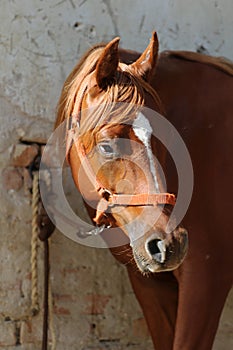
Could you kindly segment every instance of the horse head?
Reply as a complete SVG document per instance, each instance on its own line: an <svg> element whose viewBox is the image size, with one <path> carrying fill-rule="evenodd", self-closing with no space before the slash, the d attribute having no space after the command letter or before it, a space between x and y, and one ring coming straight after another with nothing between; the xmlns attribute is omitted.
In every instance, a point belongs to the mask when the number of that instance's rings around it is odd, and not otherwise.
<svg viewBox="0 0 233 350"><path fill-rule="evenodd" d="M171 233L167 230L170 214L175 202L175 195L166 192L160 164L164 158L164 150L153 136L153 130L147 114L147 109L162 113L162 105L156 92L149 83L156 68L158 53L158 40L155 32L146 50L135 62L128 64L121 62L118 48L119 38L115 38L106 46L100 45L92 49L75 68L65 83L61 97L58 114L58 123L66 119L68 127L67 146L67 158L70 165L74 181L87 203L97 225L103 227L119 227L128 238L132 249L135 262L141 272L157 272L175 269L183 260L187 249L187 234L186 230L178 226Z"/></svg>

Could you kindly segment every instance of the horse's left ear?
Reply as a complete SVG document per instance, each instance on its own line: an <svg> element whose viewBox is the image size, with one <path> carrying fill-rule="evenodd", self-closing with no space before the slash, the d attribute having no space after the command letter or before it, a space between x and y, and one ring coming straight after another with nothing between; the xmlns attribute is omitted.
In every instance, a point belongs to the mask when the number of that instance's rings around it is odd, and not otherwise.
<svg viewBox="0 0 233 350"><path fill-rule="evenodd" d="M96 68L96 78L97 84L101 89L105 89L112 81L116 73L119 62L118 46L120 38L118 37L117 37L107 44L102 53L98 61Z"/></svg>
<svg viewBox="0 0 233 350"><path fill-rule="evenodd" d="M156 32L153 32L152 37L148 46L146 49L139 58L135 62L130 65L130 68L133 70L134 74L138 75L147 81L149 81L153 74L155 70L158 56L158 50L159 46L157 34Z"/></svg>

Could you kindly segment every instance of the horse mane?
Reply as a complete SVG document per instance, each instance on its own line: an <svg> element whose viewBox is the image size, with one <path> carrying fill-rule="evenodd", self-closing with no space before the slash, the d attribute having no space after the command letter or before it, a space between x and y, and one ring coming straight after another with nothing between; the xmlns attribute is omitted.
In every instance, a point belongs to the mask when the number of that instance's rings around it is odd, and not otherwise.
<svg viewBox="0 0 233 350"><path fill-rule="evenodd" d="M134 116L137 106L143 106L145 101L145 92L149 93L152 97L156 104L158 111L162 112L163 111L161 102L157 94L150 84L143 79L135 75L130 71L130 67L120 61L119 68L113 82L104 90L100 91L99 103L91 113L91 118L85 118L85 126L81 122L80 132L84 134L86 130L92 130L96 125L113 124L119 124L129 120ZM63 86L57 109L57 116L55 124L55 128L60 125L63 121L71 116L74 109L79 105L84 93L86 84L85 78L91 75L95 70L99 58L105 47L105 44L98 44L90 49L81 59L67 78ZM112 117L114 113L114 119Z"/></svg>
<svg viewBox="0 0 233 350"><path fill-rule="evenodd" d="M96 65L96 54L101 53L104 47L104 44L99 44L94 46L86 52L73 69L66 79L61 92L57 107L57 117L55 123L55 128L59 126L65 119L71 115L74 106L74 102L68 106L71 95L77 94L78 84L80 85L81 78L83 80L84 76L90 74L94 69ZM82 72L82 77L80 73L80 72ZM75 97L73 95L73 100ZM76 78L79 76L79 79Z"/></svg>
<svg viewBox="0 0 233 350"><path fill-rule="evenodd" d="M214 57L207 55L199 53L188 51L165 51L164 54L168 54L171 56L181 58L190 61L203 63L214 67L217 69L222 71L229 75L233 76L233 62L230 60L223 57Z"/></svg>

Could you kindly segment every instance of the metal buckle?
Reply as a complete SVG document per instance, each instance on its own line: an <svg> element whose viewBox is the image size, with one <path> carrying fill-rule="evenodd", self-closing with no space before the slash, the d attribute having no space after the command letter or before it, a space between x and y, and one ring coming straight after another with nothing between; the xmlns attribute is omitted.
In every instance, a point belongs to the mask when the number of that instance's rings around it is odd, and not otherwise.
<svg viewBox="0 0 233 350"><path fill-rule="evenodd" d="M104 188L100 188L99 190L98 188L98 191L102 197L103 198L108 202L109 202L110 198L112 195L112 193L108 190Z"/></svg>

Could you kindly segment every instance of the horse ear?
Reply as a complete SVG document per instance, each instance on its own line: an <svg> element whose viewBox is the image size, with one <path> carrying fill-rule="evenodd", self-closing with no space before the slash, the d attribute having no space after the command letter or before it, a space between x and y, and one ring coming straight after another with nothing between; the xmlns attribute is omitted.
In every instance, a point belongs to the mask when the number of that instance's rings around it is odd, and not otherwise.
<svg viewBox="0 0 233 350"><path fill-rule="evenodd" d="M118 46L120 38L118 37L117 37L107 44L97 63L96 70L96 78L97 84L101 89L105 89L111 82L116 73L119 61Z"/></svg>
<svg viewBox="0 0 233 350"><path fill-rule="evenodd" d="M138 59L133 63L130 66L134 73L134 74L138 75L147 81L149 81L153 74L155 70L158 56L158 50L159 46L157 34L156 32L153 32L152 37L148 46L146 49Z"/></svg>

